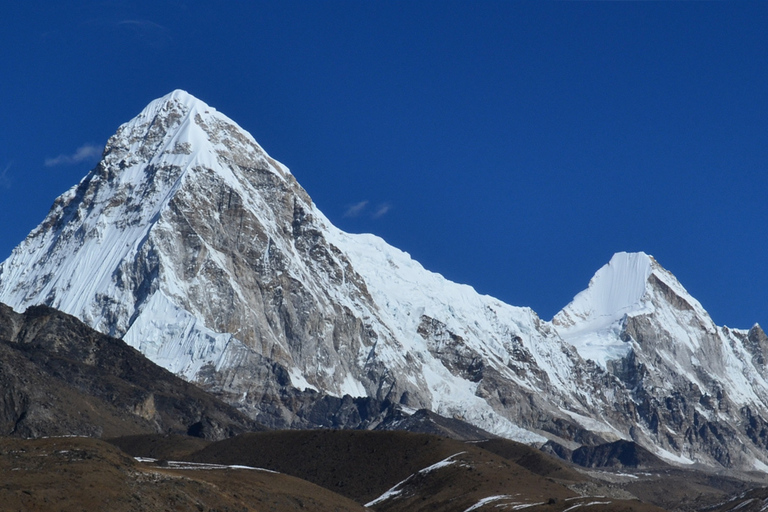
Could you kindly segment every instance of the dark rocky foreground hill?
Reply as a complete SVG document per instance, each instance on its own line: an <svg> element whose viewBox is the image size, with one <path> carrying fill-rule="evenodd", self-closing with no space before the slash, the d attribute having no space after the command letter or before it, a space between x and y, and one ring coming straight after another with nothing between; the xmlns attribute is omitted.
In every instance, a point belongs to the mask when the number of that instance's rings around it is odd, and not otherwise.
<svg viewBox="0 0 768 512"><path fill-rule="evenodd" d="M264 428L228 405L151 362L139 352L117 339L98 333L73 317L47 307L32 307L20 315L6 306L0 305L0 435L22 437L69 435L108 437L144 433L180 433L219 440L242 432Z"/></svg>
<svg viewBox="0 0 768 512"><path fill-rule="evenodd" d="M377 511L432 511L500 510L563 511L577 505L580 510L657 511L662 509L641 501L616 486L606 485L531 447L501 439L493 440L493 446L501 455L472 442L465 442L428 434L391 431L358 431L314 430L310 431L275 431L243 434L226 440L206 444L204 448L184 453L175 448L183 444L194 450L194 445L179 439L155 436L135 436L110 441L133 455L154 455L173 454L198 463L229 465L238 464L266 468L303 479L333 491ZM512 447L504 451L498 445Z"/></svg>

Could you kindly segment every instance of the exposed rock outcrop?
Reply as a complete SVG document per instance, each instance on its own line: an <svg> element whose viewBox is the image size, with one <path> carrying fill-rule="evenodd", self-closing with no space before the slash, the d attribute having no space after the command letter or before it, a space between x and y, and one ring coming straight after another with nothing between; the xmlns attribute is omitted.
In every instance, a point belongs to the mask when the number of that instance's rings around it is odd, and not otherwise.
<svg viewBox="0 0 768 512"><path fill-rule="evenodd" d="M222 439L239 433L264 428L234 409L156 365L120 340L99 333L72 317L46 307L34 307L19 315L0 303L0 420L0 435L27 437L62 435L75 435L107 437L141 433L182 433L210 439Z"/></svg>

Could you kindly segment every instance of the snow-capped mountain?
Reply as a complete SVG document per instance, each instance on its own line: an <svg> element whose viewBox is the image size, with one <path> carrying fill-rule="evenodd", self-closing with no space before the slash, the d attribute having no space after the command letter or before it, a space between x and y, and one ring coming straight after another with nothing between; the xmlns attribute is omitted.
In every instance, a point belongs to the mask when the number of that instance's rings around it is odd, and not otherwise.
<svg viewBox="0 0 768 512"><path fill-rule="evenodd" d="M748 331L716 326L699 302L691 296L672 274L660 266L654 258L643 253L618 253L592 277L587 289L578 294L571 303L556 315L552 322L563 339L576 348L582 357L592 359L621 380L630 397L637 426L631 434L634 439L654 444L658 453L669 459L685 463L694 461L768 469L764 464L768 437L768 425L765 421L768 401L768 375L765 364L768 347L768 338L757 323Z"/></svg>
<svg viewBox="0 0 768 512"><path fill-rule="evenodd" d="M277 426L318 426L333 416L333 425L374 427L383 408L426 409L465 420L498 435L531 442L551 440L570 446L619 439L633 439L670 460L744 466L766 458L768 401L764 362L768 341L758 326L747 332L719 328L673 277L646 254L618 254L552 322L543 321L530 309L510 306L432 273L376 236L347 234L332 226L285 167L268 156L248 133L227 117L181 90L152 102L108 141L101 162L77 185L57 199L47 217L0 267L0 300L19 311L40 302L76 316L98 330L124 339L158 364L221 395L259 421Z"/></svg>

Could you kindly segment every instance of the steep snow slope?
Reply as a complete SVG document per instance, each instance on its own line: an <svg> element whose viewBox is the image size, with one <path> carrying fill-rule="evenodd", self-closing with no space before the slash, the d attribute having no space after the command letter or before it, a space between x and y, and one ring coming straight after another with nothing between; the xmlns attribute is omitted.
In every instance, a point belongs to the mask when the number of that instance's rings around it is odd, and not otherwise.
<svg viewBox="0 0 768 512"><path fill-rule="evenodd" d="M261 422L277 426L328 426L373 427L387 410L427 408L444 415L462 418L492 432L523 441L553 440L570 445L631 438L669 459L730 466L763 459L768 432L764 362L768 341L758 326L747 332L718 328L669 272L645 254L618 254L552 323L543 321L530 309L510 306L432 273L376 236L344 234L327 220L285 167L269 157L250 135L227 117L183 91L176 91L151 103L108 141L101 163L77 185L57 199L47 217L0 267L0 299L18 311L42 302L78 317L103 332L121 337L157 363L219 394Z"/></svg>
<svg viewBox="0 0 768 512"><path fill-rule="evenodd" d="M652 270L651 258L644 253L622 253L613 256L609 263L600 269L591 280L587 289L578 294L571 303L555 316L553 321L558 327L558 331L564 339L576 347L582 357L596 361L605 367L607 360L625 357L630 349L629 345L618 337L623 321L627 315L640 312L649 307L644 300L647 282Z"/></svg>

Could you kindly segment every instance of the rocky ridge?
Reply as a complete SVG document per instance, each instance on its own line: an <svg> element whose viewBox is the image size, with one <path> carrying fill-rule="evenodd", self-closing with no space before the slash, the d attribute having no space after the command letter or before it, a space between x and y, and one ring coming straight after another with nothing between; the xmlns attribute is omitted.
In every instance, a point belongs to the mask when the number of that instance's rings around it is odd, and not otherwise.
<svg viewBox="0 0 768 512"><path fill-rule="evenodd" d="M44 306L31 307L21 315L0 303L0 357L3 363L0 369L0 436L27 437L66 436L108 437L154 433L177 433L215 440L263 428L231 407L151 362L140 353L119 340L94 331L75 318Z"/></svg>

